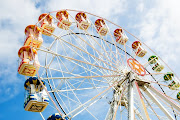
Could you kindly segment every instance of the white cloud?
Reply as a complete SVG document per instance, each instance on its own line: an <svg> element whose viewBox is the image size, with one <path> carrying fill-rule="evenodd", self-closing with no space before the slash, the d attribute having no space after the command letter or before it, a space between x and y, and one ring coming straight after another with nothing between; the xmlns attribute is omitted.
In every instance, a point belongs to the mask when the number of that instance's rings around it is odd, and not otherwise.
<svg viewBox="0 0 180 120"><path fill-rule="evenodd" d="M160 56L162 56L168 64L174 68L172 69L178 70L178 66L180 66L180 65L174 66L171 65L176 64L178 64L178 59L180 59L179 55L180 53L180 48L178 47L180 44L179 37L180 39L180 25L179 23L180 19L180 15L178 12L180 11L179 4L180 1L176 0L168 0L164 1L162 0L158 0L160 1L156 1L154 4L150 4L154 7L147 9L142 14L140 18L139 17L139 22L140 23L135 26L140 30L140 38L141 38L143 42L147 43L147 45L154 49L155 49ZM143 1L139 4L145 4L144 8L150 6Z"/></svg>
<svg viewBox="0 0 180 120"><path fill-rule="evenodd" d="M139 5L138 3L137 9L136 7L137 12L143 12L144 8L144 3L142 1Z"/></svg>
<svg viewBox="0 0 180 120"><path fill-rule="evenodd" d="M19 93L19 89L24 87L22 86L18 87L18 84L24 82L20 80L20 79L17 75L18 64L17 59L18 61L18 53L17 55L19 48L23 45L24 39L24 30L26 26L30 24L34 24L38 21L38 17L40 13L40 10L35 7L34 3L30 0L17 0L19 1L11 0L7 0L5 1L1 1L0 8L0 36L1 36L0 43L1 41L0 48L0 57L1 55L0 64L1 62L0 69L0 83L4 86L0 88L1 96L7 96L0 102L3 102L11 98L12 98Z"/></svg>
<svg viewBox="0 0 180 120"><path fill-rule="evenodd" d="M124 12L126 7L126 1L124 0L92 0L63 0L59 1L55 0L51 0L46 4L47 5L43 8L46 9L46 12L54 11L64 9L69 9L80 10L93 13L97 15L99 15L103 17L109 17L116 14L120 14Z"/></svg>

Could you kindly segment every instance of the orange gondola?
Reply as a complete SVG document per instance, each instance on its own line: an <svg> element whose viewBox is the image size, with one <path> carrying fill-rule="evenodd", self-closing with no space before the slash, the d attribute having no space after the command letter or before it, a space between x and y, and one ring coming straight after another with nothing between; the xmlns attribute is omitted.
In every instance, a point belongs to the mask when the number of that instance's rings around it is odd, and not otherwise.
<svg viewBox="0 0 180 120"><path fill-rule="evenodd" d="M30 25L26 27L25 30L26 40L25 38L24 46L25 46L29 45L33 47L40 48L41 44L43 43L42 34L40 30L40 28L35 25Z"/></svg>
<svg viewBox="0 0 180 120"><path fill-rule="evenodd" d="M67 30L68 28L69 30L69 26L70 27L72 23L69 19L69 15L67 11L63 10L65 11L60 11L56 13L56 17L59 21L57 25L59 28Z"/></svg>
<svg viewBox="0 0 180 120"><path fill-rule="evenodd" d="M119 28L114 31L114 36L116 40L116 42L122 45L124 45L128 40L128 38L124 32L121 28Z"/></svg>
<svg viewBox="0 0 180 120"><path fill-rule="evenodd" d="M44 13L40 15L38 20L40 24L42 29L41 28L42 34L49 36L51 36L55 29L55 25L54 25L52 16L46 13Z"/></svg>
<svg viewBox="0 0 180 120"><path fill-rule="evenodd" d="M146 52L147 53L146 49L143 48L141 42L139 41L135 41L134 43L133 41L132 47L134 51L137 56L141 57L145 56Z"/></svg>
<svg viewBox="0 0 180 120"><path fill-rule="evenodd" d="M90 26L91 25L85 13L84 12L80 12L76 14L75 18L77 21L78 22L77 27L82 30L87 30Z"/></svg>
<svg viewBox="0 0 180 120"><path fill-rule="evenodd" d="M18 52L18 56L22 59L18 68L18 73L26 76L33 76L35 75L37 70L38 70L40 66L37 56L37 51L29 46L24 46L20 48Z"/></svg>
<svg viewBox="0 0 180 120"><path fill-rule="evenodd" d="M104 20L102 19L97 19L95 22L95 26L97 30L98 34L102 35L100 36L105 36L108 32L108 28Z"/></svg>

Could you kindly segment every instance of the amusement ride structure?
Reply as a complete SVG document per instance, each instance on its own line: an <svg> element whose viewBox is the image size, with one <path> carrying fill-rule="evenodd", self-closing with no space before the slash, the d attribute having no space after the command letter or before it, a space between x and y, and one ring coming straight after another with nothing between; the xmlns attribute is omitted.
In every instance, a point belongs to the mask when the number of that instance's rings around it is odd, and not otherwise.
<svg viewBox="0 0 180 120"><path fill-rule="evenodd" d="M18 73L25 76L26 80L24 84L25 92L25 97L24 108L26 111L39 112L43 120L69 120L73 119L84 120L98 120L128 120L176 120L180 119L180 88L180 81L178 77L166 63L149 47L142 41L122 27L102 17L87 12L67 9L42 14L40 15L37 23L33 25L28 25L25 29L25 40L24 45L20 48L18 53L20 60L18 69ZM42 113L47 109L49 110L44 114Z"/></svg>

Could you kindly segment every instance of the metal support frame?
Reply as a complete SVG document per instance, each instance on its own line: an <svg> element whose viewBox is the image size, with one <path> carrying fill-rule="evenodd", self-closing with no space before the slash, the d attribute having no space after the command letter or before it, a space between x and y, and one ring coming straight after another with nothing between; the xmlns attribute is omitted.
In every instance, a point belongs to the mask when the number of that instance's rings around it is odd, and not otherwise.
<svg viewBox="0 0 180 120"><path fill-rule="evenodd" d="M170 120L175 120L165 108L156 98L151 92L149 89L150 88L151 89L153 88L149 87L144 86L142 87L143 89L146 94L147 95L152 99L150 100L154 100L153 101L164 113ZM158 92L156 91L152 90L154 91L152 92ZM161 97L160 95L159 97Z"/></svg>
<svg viewBox="0 0 180 120"><path fill-rule="evenodd" d="M138 84L135 80L133 83L134 90L138 99L139 108L140 108L143 118L143 119L150 120L146 107L142 97L142 95L139 88Z"/></svg>
<svg viewBox="0 0 180 120"><path fill-rule="evenodd" d="M135 116L134 111L134 105L133 90L133 85L132 83L134 79L134 74L131 72L129 72L126 77L126 81L127 80L129 81L128 90L128 120L134 120L135 117L133 116ZM113 96L112 102L106 117L106 120L112 120L113 118L114 113L118 106L117 107L118 103L118 92L114 91Z"/></svg>
<svg viewBox="0 0 180 120"><path fill-rule="evenodd" d="M128 120L134 120L134 115L135 117L134 112L134 105L133 90L133 83L134 77L133 73L129 72L128 77L129 81L128 90Z"/></svg>
<svg viewBox="0 0 180 120"><path fill-rule="evenodd" d="M180 106L178 105L166 96L166 95L159 91L155 88L151 86L148 87L148 88L161 98L169 104L174 108L179 111L180 111Z"/></svg>
<svg viewBox="0 0 180 120"><path fill-rule="evenodd" d="M110 102L111 105L109 109L108 113L106 117L106 120L112 120L113 118L114 113L118 106L118 96L119 96L117 92L114 90L113 97L113 99L111 103ZM115 119L114 118L114 120L115 120Z"/></svg>
<svg viewBox="0 0 180 120"><path fill-rule="evenodd" d="M134 115L135 117L134 112L134 106L133 91L133 87L132 83L134 79L134 74L131 72L129 72L126 77L126 80L129 80L128 91L128 120L134 120ZM119 108L118 103L118 96L119 96L118 92L114 91L112 101L110 105L110 107L108 112L106 116L106 120L112 120L113 118L113 114L114 116L115 111L117 108L118 106Z"/></svg>

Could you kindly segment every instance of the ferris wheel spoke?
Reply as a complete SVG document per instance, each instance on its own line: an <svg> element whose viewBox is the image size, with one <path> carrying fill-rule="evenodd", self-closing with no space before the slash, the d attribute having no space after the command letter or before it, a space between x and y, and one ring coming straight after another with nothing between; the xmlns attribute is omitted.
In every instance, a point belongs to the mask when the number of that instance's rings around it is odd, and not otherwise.
<svg viewBox="0 0 180 120"><path fill-rule="evenodd" d="M71 111L71 109L70 104L69 106L69 108L65 102L67 101L64 101L58 92L56 92L57 94L57 96L62 103L62 104L67 111L67 112ZM67 99L68 103L69 104L69 101L70 99L67 93L66 97L68 100ZM65 95L60 94L64 97Z"/></svg>
<svg viewBox="0 0 180 120"><path fill-rule="evenodd" d="M50 79L57 79L61 80L61 82L57 85L56 89L57 91L59 87L62 86L63 82L62 81L64 81L64 77L63 79L59 78L42 78L43 80ZM108 82L101 80L92 79L92 81L98 82L95 84L95 82L93 88L95 88L97 86L99 86L99 83L103 83L107 84ZM70 80L75 81L75 83L73 85L81 83L81 80L79 80L71 78ZM83 83L89 84L89 82L85 82ZM63 90L62 87L61 90ZM68 78L67 79L68 81ZM99 87L97 87L97 88L98 88ZM85 89L85 88L84 87L84 89Z"/></svg>
<svg viewBox="0 0 180 120"><path fill-rule="evenodd" d="M95 58L93 57L92 57L93 59ZM93 49L93 51L94 51L94 50ZM89 56L89 55L88 54L88 56Z"/></svg>
<svg viewBox="0 0 180 120"><path fill-rule="evenodd" d="M68 111L69 113L71 110L70 99L69 100L70 97L68 93L70 92L67 91L66 93L68 94L66 94L68 98L68 102L70 110L70 111ZM66 86L66 91L68 89L67 86L68 87L66 81L65 82L65 83L67 87Z"/></svg>
<svg viewBox="0 0 180 120"><path fill-rule="evenodd" d="M109 75L95 76L79 76L75 77L77 76L73 77L55 77L49 78L51 77L47 78L41 78L44 79L73 79L86 78L86 79L93 78L103 78L110 77L110 78L115 77L119 77L123 76L120 74L118 75ZM97 79L97 81L98 81L98 80ZM106 83L106 82L105 81L105 83Z"/></svg>
<svg viewBox="0 0 180 120"><path fill-rule="evenodd" d="M104 62L103 65L100 62L96 61L96 62L99 66L101 64L102 66L105 66L107 68L109 67ZM95 56L95 50L93 50L94 56ZM99 56L100 56L99 53L96 53ZM101 57L101 59L103 59L103 57ZM92 42L90 42L93 45ZM93 58L94 60L96 60ZM100 57L99 57L100 58ZM110 64L111 64L111 63Z"/></svg>
<svg viewBox="0 0 180 120"><path fill-rule="evenodd" d="M81 106L82 104L81 102L75 93L73 92L75 91L71 91L74 95L76 99L77 99L80 104ZM71 85L74 89L75 87L68 81L67 81L69 88L72 88L70 87ZM90 111L86 108L85 110L89 113L92 115L91 112L88 112ZM82 106L85 108L87 106ZM74 116L76 115L72 115L72 117ZM93 117L94 117L94 116L93 115Z"/></svg>
<svg viewBox="0 0 180 120"><path fill-rule="evenodd" d="M75 76L79 76L79 74L74 74L70 72L63 71L56 69L48 67L50 68L47 69L51 70L64 73ZM44 66L40 65L40 67L47 68ZM48 78L47 77L47 79L48 79Z"/></svg>
<svg viewBox="0 0 180 120"><path fill-rule="evenodd" d="M40 49L39 50L49 53L59 56L66 58L73 59L75 59L67 56L65 56L55 53L51 52L52 51L47 51ZM112 67L112 66L105 62L101 60L103 62ZM98 60L100 60L99 58ZM77 60L76 59L76 61L77 61ZM114 67L113 66L113 68L114 68Z"/></svg>
<svg viewBox="0 0 180 120"><path fill-rule="evenodd" d="M73 70L79 65L76 64L74 68L73 68L71 72L73 72ZM86 61L88 60L84 59L84 57L80 56ZM96 69L100 71L100 70L96 68ZM81 65L83 66L82 63ZM86 66L88 67L87 64ZM64 48L64 47L63 46L63 48ZM70 47L70 49L71 49L71 48ZM67 56L67 53L66 54ZM58 56L58 58L59 58L59 57ZM65 66L65 65L64 64L64 66ZM66 70L67 70L67 69L66 68ZM81 74L81 73L80 72L80 74Z"/></svg>
<svg viewBox="0 0 180 120"><path fill-rule="evenodd" d="M66 98L67 99L68 99L75 104L80 105L80 103L76 100L66 95L62 92L58 92L56 93L60 96L58 97L62 96ZM72 92L72 94L73 94L73 93ZM63 101L63 100L62 99L62 101Z"/></svg>
<svg viewBox="0 0 180 120"><path fill-rule="evenodd" d="M117 82L115 83L114 84L110 86L106 89L91 99L89 100L85 103L83 104L86 104L98 97L102 94L109 90L110 88L117 84ZM71 113L76 111L77 110L78 110L84 106L82 105L79 106L79 107L74 110L70 113L69 114L71 114ZM68 114L67 114L67 115L68 115Z"/></svg>
<svg viewBox="0 0 180 120"><path fill-rule="evenodd" d="M141 112L139 112L138 108L134 106L134 114L137 115L140 120L144 120L142 116ZM119 112L123 113L121 112L127 110L128 112L128 104L125 104L125 106L123 110ZM135 115L134 118L135 119L136 119ZM126 114L127 114L127 113L126 112ZM122 120L123 120L123 119L122 118Z"/></svg>
<svg viewBox="0 0 180 120"><path fill-rule="evenodd" d="M52 85L51 83L52 86L50 86L55 88L55 84L53 79L51 79L51 81L49 81L49 78L48 81L49 82L53 81L52 82ZM50 69L48 69L49 71L47 74L49 73L52 78L52 74L52 73ZM47 75L47 77L48 77L48 76ZM52 88L51 87L51 89L52 89Z"/></svg>
<svg viewBox="0 0 180 120"><path fill-rule="evenodd" d="M84 61L88 62L90 61L87 61L84 57L80 55L74 50L72 50L76 52L76 54L78 54ZM100 70L95 67L93 68L95 68L100 71ZM73 49L71 47L68 48ZM92 63L91 60L90 63ZM81 63L81 65L82 65L82 64ZM86 66L87 66L87 65L86 64Z"/></svg>
<svg viewBox="0 0 180 120"><path fill-rule="evenodd" d="M77 74L73 74L68 72L58 70L58 69L49 68L49 70L54 70L54 71L66 73L73 76L77 76L77 77L81 75ZM68 78L67 79L70 77L50 77L48 78L42 78L45 79L61 79L66 78L64 79ZM92 79L95 81L107 83L106 81L98 80ZM74 77L70 78L73 79L73 78ZM79 77L82 78L84 77ZM43 67L42 65L41 67ZM84 78L86 78L85 76ZM106 76L105 75L105 77L106 77ZM89 78L90 78L90 77L89 76ZM98 77L97 76L97 78L98 78Z"/></svg>
<svg viewBox="0 0 180 120"><path fill-rule="evenodd" d="M135 115L137 115L140 120L144 120L141 114L137 108L135 107L134 106L134 111Z"/></svg>
<svg viewBox="0 0 180 120"><path fill-rule="evenodd" d="M109 57L111 56L106 57L105 55L104 55L94 47L92 46L94 45L91 45L81 37L76 34L72 31L70 32L74 33L74 35L84 42L85 44L86 42L86 46L87 45L97 52L98 54L102 56L106 59L109 60L107 61L113 64L115 64L107 57ZM73 46L75 45L70 44ZM69 43L66 41L65 41L65 42ZM61 40L62 40L62 39L61 38Z"/></svg>
<svg viewBox="0 0 180 120"><path fill-rule="evenodd" d="M92 83L89 79L89 77L88 79L89 83L93 84L91 85L95 87L95 84L92 78L91 81L92 79ZM85 70L85 71L88 77L88 73L87 74L88 71ZM93 76L92 72L90 72L90 75ZM92 70L93 69L91 65L91 69L89 70ZM88 67L87 65L88 69L90 68ZM95 74L97 73L96 71ZM101 73L102 73L102 72L101 71ZM79 84L79 86L80 86L80 85Z"/></svg>
<svg viewBox="0 0 180 120"><path fill-rule="evenodd" d="M38 50L42 51L53 54L57 56L59 56L68 60L71 60L84 63L87 64L100 68L111 71L117 72L117 71L106 68L102 67L103 66L93 65L93 64L82 61L76 59L66 56L61 55L56 53L50 52L52 51L47 51L40 49Z"/></svg>
<svg viewBox="0 0 180 120"><path fill-rule="evenodd" d="M43 120L45 120L45 119L42 113L40 111L40 114Z"/></svg>
<svg viewBox="0 0 180 120"><path fill-rule="evenodd" d="M147 82L152 84L152 83L163 86L168 88L168 85L162 84L157 81L156 82L154 81L148 81L147 79Z"/></svg>
<svg viewBox="0 0 180 120"><path fill-rule="evenodd" d="M123 60L122 62L122 58L120 53L117 47L116 41L114 39L111 33L110 32L110 36L112 40L116 50L116 56L115 54L117 63L118 61L118 54L122 63L120 64L124 66L125 66L125 64Z"/></svg>
<svg viewBox="0 0 180 120"><path fill-rule="evenodd" d="M102 92L105 94L100 93L100 94L97 95L99 96L96 96L91 99L85 103L80 105L80 106L75 109L68 114L73 113L74 113L72 117L74 117L82 112L92 105L99 101L100 99L104 98L107 94L111 92L112 91L104 91L106 92ZM99 95L102 94L101 96Z"/></svg>
<svg viewBox="0 0 180 120"><path fill-rule="evenodd" d="M57 56L57 59L60 70L62 71L62 68L61 68L61 64L60 64L61 62L63 66L62 67L63 67L65 68L68 73L72 73L70 72L69 72L68 68L66 66L59 56ZM64 73L62 72L62 74L63 78L64 77Z"/></svg>
<svg viewBox="0 0 180 120"><path fill-rule="evenodd" d="M71 43L67 42L69 41L63 40L61 37L60 41L61 40L66 43L71 45L72 47L76 48L76 49L81 51L92 57L93 59L97 59L97 60L102 62L108 65L109 66L113 67L111 64L114 64L112 61L108 60L108 62L112 63L110 64L108 63L104 61L106 60L103 60L99 58L98 58L94 55L93 55L87 51L80 48L81 47L76 46ZM105 58L106 58L103 54L99 52L95 49L92 50L96 51L97 54L103 56Z"/></svg>
<svg viewBox="0 0 180 120"><path fill-rule="evenodd" d="M91 37L91 39L95 41L96 44L97 42L97 44L105 53L109 58L110 56L112 63L114 61L115 62L117 61L113 59L112 55L109 54L108 55L106 48L105 50L106 47L107 46L109 49L110 53L112 53L113 53L114 57L115 56L117 55L115 55L114 52L113 52L112 51L108 44L105 42L105 44L107 45L105 46L104 47L103 41L106 41L104 39L100 34L101 44L93 37L91 36L87 30L84 31Z"/></svg>
<svg viewBox="0 0 180 120"><path fill-rule="evenodd" d="M84 40L83 39L82 37L78 36L77 37L76 33L72 32L74 31L70 30L73 34L75 34L77 38L78 37L79 38L88 45L94 50L96 51L96 52L106 58L109 62L110 61L112 61L108 59L110 58L107 58L109 57L112 58L107 52L104 48L106 48L102 46L97 42L99 41L95 40L95 38L90 34L89 33L87 30L83 30L86 32L84 35L88 36L87 35L91 37L91 39L95 41L96 45L97 43L100 48L101 46L101 48L106 54L107 56L108 54L108 57L105 57L105 56L103 56L103 53L102 55L101 52L97 51L96 48L92 47L94 46L94 43L93 45L91 41L87 36L86 38L88 39L91 44L91 45ZM72 18L76 21L73 17ZM93 25L92 22L91 24ZM78 23L78 22L77 21L77 23ZM94 28L95 28L95 27L94 26Z"/></svg>
<svg viewBox="0 0 180 120"><path fill-rule="evenodd" d="M59 90L49 91L50 92L61 92L74 91L81 91L86 90L97 89L101 89L109 87L107 86L103 86L99 87L91 87L81 88L69 89L65 90L61 89L63 90ZM67 88L67 87L66 86L66 88Z"/></svg>
<svg viewBox="0 0 180 120"><path fill-rule="evenodd" d="M116 46L116 44L111 44L114 46ZM123 54L120 55L121 61L122 61L121 55ZM107 41L106 41L106 42L110 43ZM117 53L116 57L118 55ZM91 44L93 45L92 42ZM100 56L98 53L97 54ZM85 35L87 35L86 33ZM94 51L93 49L92 51ZM117 49L117 48L116 47L116 49ZM94 54L94 56L95 56L95 55ZM117 59L117 61L118 61L118 60Z"/></svg>
<svg viewBox="0 0 180 120"><path fill-rule="evenodd" d="M51 78L43 78L41 79L46 79L61 80L66 80L70 79L72 82L72 80L75 81L75 79L82 79L83 77L84 80L80 81L82 80L79 80L75 83L78 84L78 82L80 86L80 82L82 85L82 83L87 83L86 82L83 82L86 80L84 79L90 79L95 82L97 82L99 83L97 84L97 83L95 85L95 83L92 85L93 84L89 81L88 83L87 81L88 84L92 84L91 85L96 88L97 86L97 85L101 83L102 85L102 83L106 83L108 82L105 82L109 80L104 81L104 79L100 80L92 79L95 78L109 78L107 79L111 78L112 82L114 78L115 79L117 76L118 78L122 75L108 75L104 76L93 76L95 77L91 76L85 76L71 77L59 77L53 78L55 77ZM62 83L60 82L58 86Z"/></svg>
<svg viewBox="0 0 180 120"><path fill-rule="evenodd" d="M88 77L87 79L92 86L95 87L95 85L93 79L91 79L92 81L91 83ZM79 88L86 79L84 79L81 83L82 84L78 84L80 85L76 88ZM85 71L87 76L89 75L87 72L90 70L87 71L86 69ZM90 74L91 76L93 76L91 72Z"/></svg>

